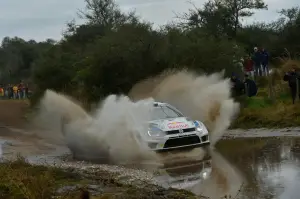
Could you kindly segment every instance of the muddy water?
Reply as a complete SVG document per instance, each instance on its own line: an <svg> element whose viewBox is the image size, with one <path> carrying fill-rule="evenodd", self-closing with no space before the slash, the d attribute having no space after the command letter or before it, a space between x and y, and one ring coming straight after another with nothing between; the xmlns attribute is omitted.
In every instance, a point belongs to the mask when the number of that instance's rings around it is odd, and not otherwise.
<svg viewBox="0 0 300 199"><path fill-rule="evenodd" d="M232 131L225 136L217 145L215 150L205 149L197 149L192 151L180 152L180 158L172 154L161 154L166 159L160 163L152 162L134 163L121 166L105 165L100 167L111 171L120 171L125 175L121 176L127 181L131 177L135 176L141 180L150 180L162 186L186 189L198 195L202 195L212 198L219 198L230 195L232 198L259 199L271 198L290 199L298 198L300 187L300 133L299 129L293 129L271 130L260 129L251 131ZM2 135L0 139L0 152L4 158L14 157L18 154L26 157L32 162L36 162L41 159L46 159L51 162L60 160L61 155L68 153L68 149L61 145L54 144L38 138L32 135L25 134L11 129L9 133L5 133L4 129L0 129ZM69 161L70 165L89 168L96 165L73 161Z"/></svg>

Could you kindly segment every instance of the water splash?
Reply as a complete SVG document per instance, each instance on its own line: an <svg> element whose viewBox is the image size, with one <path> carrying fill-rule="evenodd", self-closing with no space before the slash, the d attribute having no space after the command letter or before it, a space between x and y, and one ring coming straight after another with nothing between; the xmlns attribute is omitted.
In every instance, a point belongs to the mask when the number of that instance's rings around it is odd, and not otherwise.
<svg viewBox="0 0 300 199"><path fill-rule="evenodd" d="M212 145L214 145L228 127L234 114L238 111L238 104L233 101L230 97L230 83L228 79L224 79L222 73L218 73L207 76L203 75L199 76L193 73L186 71L168 71L156 77L148 79L140 83L133 87L128 97L122 96L111 95L106 98L96 110L94 114L89 114L77 103L69 97L49 90L47 90L40 103L39 110L36 118L40 125L52 129L50 137L56 137L61 136L65 141L68 146L77 157L88 160L100 157L107 157L112 161L119 163L123 163L127 161L146 159L158 160L159 156L155 153L149 151L146 146L136 141L137 137L145 135L148 128L146 123L151 117L151 111L154 100L166 102L171 104L193 119L203 121L210 131Z"/></svg>

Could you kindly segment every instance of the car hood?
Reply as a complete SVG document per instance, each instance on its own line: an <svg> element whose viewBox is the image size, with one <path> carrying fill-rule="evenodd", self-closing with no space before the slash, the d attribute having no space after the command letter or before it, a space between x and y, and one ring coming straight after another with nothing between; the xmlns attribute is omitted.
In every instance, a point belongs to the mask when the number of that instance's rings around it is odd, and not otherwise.
<svg viewBox="0 0 300 199"><path fill-rule="evenodd" d="M159 120L154 120L149 122L150 124L164 131L177 130L179 129L194 128L196 127L195 122L185 117L180 117L178 118L167 119Z"/></svg>

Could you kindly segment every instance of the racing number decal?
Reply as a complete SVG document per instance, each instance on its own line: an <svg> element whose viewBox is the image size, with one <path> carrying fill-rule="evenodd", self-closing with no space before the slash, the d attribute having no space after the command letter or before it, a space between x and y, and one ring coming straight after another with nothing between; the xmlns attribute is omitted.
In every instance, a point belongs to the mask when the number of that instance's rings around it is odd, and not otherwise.
<svg viewBox="0 0 300 199"><path fill-rule="evenodd" d="M188 124L186 124L182 122L173 122L175 123L170 123L167 125L169 129L173 129L184 128L188 127Z"/></svg>

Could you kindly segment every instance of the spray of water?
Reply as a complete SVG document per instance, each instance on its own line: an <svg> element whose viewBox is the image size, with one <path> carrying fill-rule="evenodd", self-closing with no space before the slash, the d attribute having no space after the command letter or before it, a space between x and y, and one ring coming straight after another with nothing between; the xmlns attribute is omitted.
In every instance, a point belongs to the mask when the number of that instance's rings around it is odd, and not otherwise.
<svg viewBox="0 0 300 199"><path fill-rule="evenodd" d="M223 79L224 71L207 76L207 75L198 76L192 72L184 71L166 71L166 72L154 78L150 78L135 85L130 92L129 95L133 100L139 100L144 98L151 97L157 100L169 103L176 107L186 115L191 117L192 119L202 121L209 129L211 141L211 146L214 146L217 141L219 140L230 125L232 119L239 110L239 104L235 102L230 96L230 83L229 79Z"/></svg>
<svg viewBox="0 0 300 199"><path fill-rule="evenodd" d="M52 129L51 137L58 137L59 135L53 132L62 132L63 137L68 147L71 149L75 156L85 159L91 159L97 157L108 157L113 161L120 163L127 161L146 159L156 159L159 157L155 153L148 151L146 146L137 141L137 137L145 135L147 128L146 122L150 119L153 100L167 102L175 106L185 114L196 120L202 121L206 124L210 131L212 145L214 145L228 127L232 118L238 109L238 104L233 101L230 97L230 87L229 80L223 79L223 74L221 73L208 76L199 76L187 71L168 71L156 77L148 79L140 83L133 87L128 97L111 95L104 100L96 110L94 114L89 114L75 102L70 98L61 94L48 90L40 103L39 110L36 118L39 124Z"/></svg>

